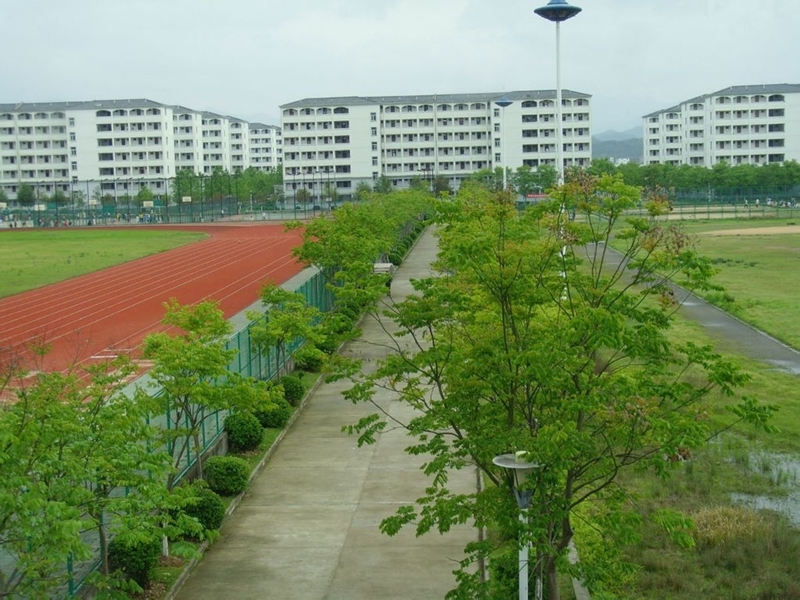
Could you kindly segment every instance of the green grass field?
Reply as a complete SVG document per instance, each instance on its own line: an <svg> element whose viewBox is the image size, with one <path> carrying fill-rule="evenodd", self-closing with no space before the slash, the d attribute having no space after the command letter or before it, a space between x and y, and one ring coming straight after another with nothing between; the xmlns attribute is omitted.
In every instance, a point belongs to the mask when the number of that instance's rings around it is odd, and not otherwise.
<svg viewBox="0 0 800 600"><path fill-rule="evenodd" d="M800 264L800 233L773 234L768 232L769 227L793 225L787 221L763 220L747 221L738 220L734 221L710 221L685 223L687 231L697 234L698 248L701 254L710 258L719 271L714 281L725 288L726 292L705 294L705 298L741 319L796 348L800 348L800 276L797 271ZM766 233L754 235L709 235L705 232L746 228L763 228Z"/></svg>
<svg viewBox="0 0 800 600"><path fill-rule="evenodd" d="M0 231L0 297L5 297L157 253L172 249L207 237L204 233L145 229L83 229L37 230Z"/></svg>
<svg viewBox="0 0 800 600"><path fill-rule="evenodd" d="M797 391L798 376L775 370L772 366L746 360L731 343L713 342L699 324L678 319L672 334L678 339L713 345L741 366L753 377L742 392L779 408L772 422L779 430L769 435L744 425L720 435L688 461L676 464L673 475L667 479L649 473L628 474L622 479L636 491L636 509L643 520L638 532L640 540L626 549L626 559L635 566L633 571L609 574L617 598L690 600L700 598L753 599L800 599L800 568L796 562L800 547L800 532L782 512L756 511L733 504L733 494L778 503L790 502L799 483L790 464L800 468L800 397ZM797 266L800 255L800 233L710 236L705 231L777 227L796 224L786 220L716 220L683 222L686 230L697 235L698 251L712 260L720 272L714 280L726 288L726 293L708 294L707 298L733 314L793 346L800 347L800 323ZM684 548L671 541L669 534L651 520L661 509L678 510L693 519L695 547ZM721 430L732 420L732 414L725 408L731 399L716 396L708 417Z"/></svg>

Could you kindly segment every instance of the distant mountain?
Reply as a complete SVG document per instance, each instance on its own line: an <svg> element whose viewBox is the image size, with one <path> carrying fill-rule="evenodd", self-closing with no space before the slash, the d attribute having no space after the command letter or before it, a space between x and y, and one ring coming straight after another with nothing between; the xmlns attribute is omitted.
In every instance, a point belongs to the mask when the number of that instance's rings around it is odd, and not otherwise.
<svg viewBox="0 0 800 600"><path fill-rule="evenodd" d="M628 159L632 162L636 162L641 163L643 156L643 142L642 138L633 138L622 140L601 140L596 136L592 136L592 158Z"/></svg>
<svg viewBox="0 0 800 600"><path fill-rule="evenodd" d="M627 130L620 132L614 130L610 130L593 135L593 139L600 141L623 141L635 138L643 138L643 126L637 126Z"/></svg>
<svg viewBox="0 0 800 600"><path fill-rule="evenodd" d="M592 136L592 158L628 159L632 161L641 163L643 155L643 128L638 126L622 132L610 130L599 133Z"/></svg>

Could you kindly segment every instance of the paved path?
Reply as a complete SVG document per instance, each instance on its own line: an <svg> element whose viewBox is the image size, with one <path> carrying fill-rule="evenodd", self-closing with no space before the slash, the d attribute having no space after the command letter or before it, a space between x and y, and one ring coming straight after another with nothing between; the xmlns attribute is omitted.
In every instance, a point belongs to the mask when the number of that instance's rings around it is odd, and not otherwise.
<svg viewBox="0 0 800 600"><path fill-rule="evenodd" d="M410 440L402 430L386 431L375 445L358 448L355 439L341 432L341 427L375 411L364 405L354 406L340 397L348 382L320 385L262 472L257 477L237 510L223 527L221 536L190 576L177 597L181 600L228 599L324 600L428 599L441 598L455 585L452 572L463 555L463 547L477 535L473 527L458 527L444 536L432 533L417 539L411 529L391 538L379 532L378 523L401 505L410 503L422 495L427 480L419 470L422 459L403 452ZM436 239L426 231L395 276L392 291L395 300L410 292L409 278L426 276L436 251ZM363 337L346 349L371 360L385 355L388 350L375 344L386 338L377 321L368 318L363 325ZM462 492L474 491L477 482L474 469L453 474L451 489ZM383 391L376 398L395 418L408 419L411 410Z"/></svg>
<svg viewBox="0 0 800 600"><path fill-rule="evenodd" d="M445 536L430 534L418 539L408 530L391 539L378 531L378 523L400 505L410 503L420 496L426 482L419 470L420 458L408 456L403 450L410 441L401 430L389 431L373 446L358 448L354 439L340 432L342 427L373 411L345 402L340 395L347 382L320 385L264 470L257 477L234 515L226 522L220 538L191 575L178 596L179 600L215 600L233 598L240 600L375 600L382 599L423 600L442 598L454 583L452 573L466 543L473 539L476 531L469 527L456 528ZM721 345L800 375L800 353L691 295L682 310L687 317L700 321ZM409 278L426 276L436 250L436 239L426 231L396 275L391 293L398 300L410 292ZM386 337L376 320L365 321L362 338L345 349L369 359L380 358L388 351L379 344ZM377 400L394 416L403 419L411 415L408 408L381 391ZM451 480L456 491L475 490L476 472L458 472Z"/></svg>

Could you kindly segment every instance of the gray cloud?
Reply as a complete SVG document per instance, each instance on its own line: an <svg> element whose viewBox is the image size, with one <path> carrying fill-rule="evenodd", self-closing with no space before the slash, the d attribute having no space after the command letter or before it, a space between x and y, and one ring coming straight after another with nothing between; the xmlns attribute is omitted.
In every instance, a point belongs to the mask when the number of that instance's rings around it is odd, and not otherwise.
<svg viewBox="0 0 800 600"><path fill-rule="evenodd" d="M312 96L410 94L554 88L555 84L555 28L532 12L547 0L380 0L225 0L73 0L67 4L47 0L3 3L5 46L14 50L3 57L4 73L0 102L142 97L277 123L280 104ZM642 115L685 99L736 84L800 83L796 57L800 56L800 12L791 0L574 0L584 12L562 25L562 87L594 94L594 130L625 129L639 124Z"/></svg>

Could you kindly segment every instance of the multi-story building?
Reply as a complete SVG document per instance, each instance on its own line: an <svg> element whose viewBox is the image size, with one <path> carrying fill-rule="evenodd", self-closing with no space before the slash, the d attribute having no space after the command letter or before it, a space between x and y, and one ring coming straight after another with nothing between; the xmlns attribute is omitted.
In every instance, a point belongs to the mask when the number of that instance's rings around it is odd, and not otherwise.
<svg viewBox="0 0 800 600"><path fill-rule="evenodd" d="M644 116L643 154L644 164L662 163L677 165L685 164L709 167L722 162L732 165L749 164L759 165L790 160L800 160L800 84L771 84L735 86L687 100L675 106Z"/></svg>
<svg viewBox="0 0 800 600"><path fill-rule="evenodd" d="M501 167L512 169L523 166L556 165L556 129L555 90L515 92L408 96L311 98L282 105L283 159L285 193L290 198L304 187L314 200L321 198L326 185L334 185L340 198L350 198L360 182L370 183L384 174L397 187L407 187L414 178L446 177L455 190L465 178L476 171ZM562 90L562 137L564 165L588 165L591 160L591 135L590 94ZM496 103L502 97L510 102L503 108Z"/></svg>
<svg viewBox="0 0 800 600"><path fill-rule="evenodd" d="M0 187L13 201L21 184L30 184L38 195L49 196L58 191L68 194L77 189L91 199L99 195L133 195L146 186L157 196L169 194L169 181L180 169L189 169L202 174L210 174L217 167L232 172L253 166L261 170L278 167L281 158L280 132L278 128L261 124L251 124L241 119L164 104L145 99L100 101L0 104Z"/></svg>
<svg viewBox="0 0 800 600"><path fill-rule="evenodd" d="M249 140L250 166L259 170L266 171L276 168L282 163L282 132L279 127L260 123L250 123L248 132Z"/></svg>

